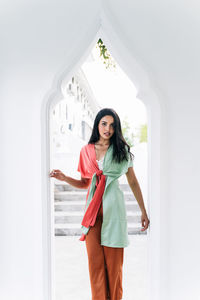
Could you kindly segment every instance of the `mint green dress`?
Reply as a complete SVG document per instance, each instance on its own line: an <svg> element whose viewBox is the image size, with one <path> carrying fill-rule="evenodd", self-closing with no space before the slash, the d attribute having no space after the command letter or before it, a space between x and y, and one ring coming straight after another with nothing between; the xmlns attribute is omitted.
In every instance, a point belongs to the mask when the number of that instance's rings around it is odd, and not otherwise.
<svg viewBox="0 0 200 300"><path fill-rule="evenodd" d="M110 145L104 157L103 164L103 174L106 175L106 183L104 193L102 198L103 214L103 218L101 230L101 245L112 247L127 247L130 243L128 235L127 222L126 205L125 207L124 195L122 191L119 186L119 182L118 180L123 174L127 173L129 167L133 167L133 162L129 152L128 155L128 161L126 160L120 163L112 162L113 145ZM96 173L93 173L92 179L88 196L86 205L85 210L86 211L92 198L95 191L96 177ZM87 234L89 229L81 225L82 233ZM128 149L126 145L126 150ZM87 147L87 145L83 147Z"/></svg>

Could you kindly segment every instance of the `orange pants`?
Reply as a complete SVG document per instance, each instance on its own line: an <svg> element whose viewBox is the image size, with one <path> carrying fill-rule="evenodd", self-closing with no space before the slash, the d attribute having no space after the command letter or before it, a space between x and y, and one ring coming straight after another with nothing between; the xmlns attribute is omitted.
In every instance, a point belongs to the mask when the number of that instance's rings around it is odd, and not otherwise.
<svg viewBox="0 0 200 300"><path fill-rule="evenodd" d="M92 300L108 300L106 299L114 300L118 300L122 299L123 292L122 283L123 262L124 252L124 248L116 248L112 247L102 246L100 242L101 240L101 228L103 216L103 210L102 203L98 212L97 218L94 226L90 228L85 240L86 248L87 249L88 261L90 280L92 296Z"/></svg>

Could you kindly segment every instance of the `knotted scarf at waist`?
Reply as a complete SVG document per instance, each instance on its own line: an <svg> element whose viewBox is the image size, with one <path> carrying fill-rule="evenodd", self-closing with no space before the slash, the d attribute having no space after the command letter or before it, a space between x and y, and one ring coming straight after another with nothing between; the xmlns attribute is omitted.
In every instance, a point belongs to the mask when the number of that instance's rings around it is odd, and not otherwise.
<svg viewBox="0 0 200 300"><path fill-rule="evenodd" d="M91 227L89 226L94 226L98 212L98 211L100 207L105 188L106 176L104 175L102 170L98 170L96 173L96 182L95 186L96 188L93 197L90 202L88 207L85 213L81 224L87 228ZM84 241L86 237L85 233L84 235L83 233L80 239L78 240L83 241Z"/></svg>

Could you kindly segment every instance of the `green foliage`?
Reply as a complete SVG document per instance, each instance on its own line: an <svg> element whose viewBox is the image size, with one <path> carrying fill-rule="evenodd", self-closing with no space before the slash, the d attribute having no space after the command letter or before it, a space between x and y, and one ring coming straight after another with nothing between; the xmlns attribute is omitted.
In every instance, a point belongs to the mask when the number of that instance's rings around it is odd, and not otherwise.
<svg viewBox="0 0 200 300"><path fill-rule="evenodd" d="M126 118L122 121L122 133L127 143L132 147L139 143L147 142L147 124L143 124L138 128L135 129L136 133L135 135L131 130L129 123L126 116Z"/></svg>
<svg viewBox="0 0 200 300"><path fill-rule="evenodd" d="M102 58L103 62L105 65L106 69L111 68L111 67L116 68L116 66L115 62L110 53L109 53L107 48L103 42L102 39L99 39L97 43L97 46L95 47L99 48L100 52L100 57Z"/></svg>
<svg viewBox="0 0 200 300"><path fill-rule="evenodd" d="M146 142L147 142L147 124L144 124L140 126L139 133L138 138L139 136L139 143Z"/></svg>
<svg viewBox="0 0 200 300"><path fill-rule="evenodd" d="M134 136L133 132L130 131L130 127L129 123L127 119L127 116L122 122L122 132L123 136L128 144L129 144L130 147L133 147L134 146L134 142L135 134Z"/></svg>

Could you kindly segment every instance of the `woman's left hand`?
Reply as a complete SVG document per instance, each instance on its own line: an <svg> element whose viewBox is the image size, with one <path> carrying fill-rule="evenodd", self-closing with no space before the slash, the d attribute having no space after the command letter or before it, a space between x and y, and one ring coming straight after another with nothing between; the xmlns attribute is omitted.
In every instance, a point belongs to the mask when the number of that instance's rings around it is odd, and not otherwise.
<svg viewBox="0 0 200 300"><path fill-rule="evenodd" d="M145 231L148 227L150 222L148 218L146 213L142 213L141 218L142 227L143 227L141 230L141 231Z"/></svg>

